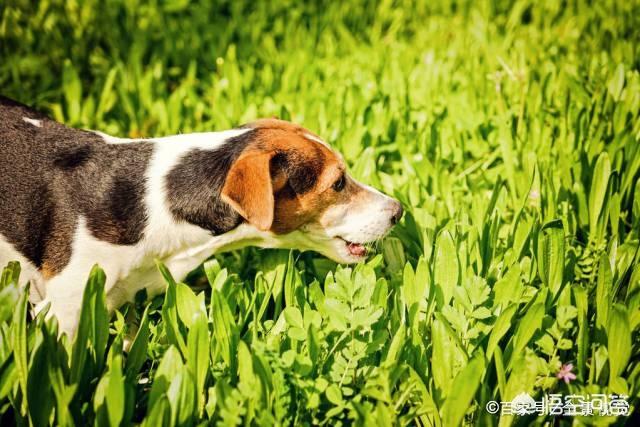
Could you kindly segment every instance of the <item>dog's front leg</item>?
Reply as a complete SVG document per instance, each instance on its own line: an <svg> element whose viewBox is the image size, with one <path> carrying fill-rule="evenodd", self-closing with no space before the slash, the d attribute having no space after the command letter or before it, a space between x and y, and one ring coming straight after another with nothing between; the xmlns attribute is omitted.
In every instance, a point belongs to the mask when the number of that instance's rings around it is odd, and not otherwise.
<svg viewBox="0 0 640 427"><path fill-rule="evenodd" d="M258 245L264 247L277 247L277 241L271 233L258 231L253 226L246 224L241 224L235 229L222 235L212 237L206 242L198 246L187 249L175 254L163 261L175 279L182 280L192 271L207 259L214 254L242 248L251 245Z"/></svg>

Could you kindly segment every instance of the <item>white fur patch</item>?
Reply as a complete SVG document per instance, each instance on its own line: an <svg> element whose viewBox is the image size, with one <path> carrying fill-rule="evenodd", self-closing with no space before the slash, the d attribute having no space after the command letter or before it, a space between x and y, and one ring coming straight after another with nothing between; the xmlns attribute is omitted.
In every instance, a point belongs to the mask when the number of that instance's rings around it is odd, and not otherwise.
<svg viewBox="0 0 640 427"><path fill-rule="evenodd" d="M41 120L28 118L29 117L23 117L22 120L34 126L38 127L42 127L42 123Z"/></svg>
<svg viewBox="0 0 640 427"><path fill-rule="evenodd" d="M179 144L186 149L198 148L204 150L217 148L228 139L241 135L251 130L252 129L247 128L243 129L234 129L216 132L206 132L182 134L164 137L151 138L150 140L161 143Z"/></svg>
<svg viewBox="0 0 640 427"><path fill-rule="evenodd" d="M105 142L112 144L116 144L129 143L136 140L133 139L116 137L96 130L88 130L91 132L103 138Z"/></svg>
<svg viewBox="0 0 640 427"><path fill-rule="evenodd" d="M212 149L216 148L230 138L241 135L251 129L234 129L216 132L207 132L184 134L175 135L163 137L145 138L140 138L136 139L115 137L96 130L89 130L104 139L104 141L111 144L118 144L129 143L137 141L150 141L165 144L179 144L172 147L178 153L194 148L205 149Z"/></svg>
<svg viewBox="0 0 640 427"><path fill-rule="evenodd" d="M319 138L315 136L308 133L304 133L305 138L319 143L326 147L331 149L331 148L326 142Z"/></svg>

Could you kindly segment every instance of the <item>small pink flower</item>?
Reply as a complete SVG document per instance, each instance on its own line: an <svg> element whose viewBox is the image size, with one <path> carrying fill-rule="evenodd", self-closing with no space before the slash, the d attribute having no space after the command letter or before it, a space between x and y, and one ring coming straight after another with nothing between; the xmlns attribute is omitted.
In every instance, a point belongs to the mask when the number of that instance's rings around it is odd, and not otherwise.
<svg viewBox="0 0 640 427"><path fill-rule="evenodd" d="M564 364L558 372L557 374L557 378L561 380L564 380L566 384L567 384L571 383L569 382L576 379L576 375L575 374L571 372L573 368L573 366L570 362L569 364Z"/></svg>

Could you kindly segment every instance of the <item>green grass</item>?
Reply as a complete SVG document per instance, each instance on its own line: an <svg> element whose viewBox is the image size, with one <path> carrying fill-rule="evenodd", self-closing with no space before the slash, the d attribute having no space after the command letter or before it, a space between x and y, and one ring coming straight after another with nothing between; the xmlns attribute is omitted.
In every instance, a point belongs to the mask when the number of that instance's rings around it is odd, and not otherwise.
<svg viewBox="0 0 640 427"><path fill-rule="evenodd" d="M640 402L640 4L636 1L411 2L403 1L318 3L221 1L215 6L180 0L163 2L10 0L0 5L0 87L4 94L39 107L66 124L134 137L225 129L265 115L291 119L320 134L344 154L354 176L402 200L407 214L368 263L345 269L311 253L249 249L215 257L188 278L197 292L165 275L168 286L166 297L125 307L109 321L104 305L102 272L96 269L89 280L78 338L72 343L57 339L55 324L42 318L28 319L27 294L15 286L19 268L10 264L0 282L0 422L39 426L48 424L241 425L528 425L552 421L551 417L499 417L484 410L488 400L507 401L524 391L538 399L544 394L624 393L635 408ZM128 328L124 314L142 325L128 354L121 347ZM625 424L626 418L556 419L561 424ZM572 362L577 378L568 385L555 378L561 365ZM5 175L14 166L3 164Z"/></svg>

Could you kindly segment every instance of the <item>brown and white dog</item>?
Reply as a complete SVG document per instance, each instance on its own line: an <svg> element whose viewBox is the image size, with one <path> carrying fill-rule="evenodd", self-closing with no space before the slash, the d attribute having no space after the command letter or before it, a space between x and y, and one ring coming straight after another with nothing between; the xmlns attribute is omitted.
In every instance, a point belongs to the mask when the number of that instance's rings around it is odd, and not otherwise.
<svg viewBox="0 0 640 427"><path fill-rule="evenodd" d="M149 296L163 292L165 287L153 260L160 259L180 280L214 253L249 246L314 250L340 263L354 263L366 256L365 244L382 238L402 215L401 203L347 176L343 159L315 134L288 122L274 119L260 120L240 128L219 132L186 134L160 138L134 140L111 137L101 133L69 128L15 101L0 97L0 163L5 167L0 182L0 268L11 260L19 260L23 268L22 281L31 281L31 298L38 311L50 303L50 314L57 316L61 331L74 335L88 271L97 263L105 270L107 302L110 311L131 300L139 290L147 289Z"/></svg>

